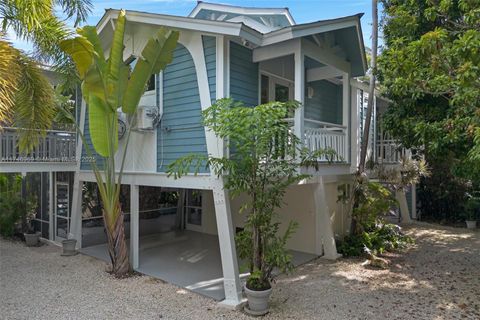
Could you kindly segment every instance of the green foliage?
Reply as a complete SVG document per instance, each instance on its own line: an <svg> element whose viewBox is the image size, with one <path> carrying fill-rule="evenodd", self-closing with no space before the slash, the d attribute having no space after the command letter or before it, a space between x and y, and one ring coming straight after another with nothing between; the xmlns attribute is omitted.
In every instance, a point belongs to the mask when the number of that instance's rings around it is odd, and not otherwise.
<svg viewBox="0 0 480 320"><path fill-rule="evenodd" d="M424 180L426 188L435 188L426 192L433 196L441 195L441 190L435 190L436 185L441 184L447 186L457 184L459 178L479 181L480 139L479 121L480 87L480 1L465 0L453 1L448 0L436 1L417 0L413 1L393 0L383 0L384 9L383 28L385 46L379 61L379 77L386 95L392 102L383 118L383 126L406 147L416 149L424 154L432 169L432 177ZM426 205L424 210L430 210L429 215L440 217L444 214L437 210L437 214ZM425 201L441 202L440 197ZM446 203L453 210L457 210L453 203ZM441 162L450 164L445 167Z"/></svg>
<svg viewBox="0 0 480 320"><path fill-rule="evenodd" d="M72 34L64 21L57 16L57 12L75 20L75 24L85 21L91 7L90 0L37 0L33 1L15 0L0 0L0 54L2 58L0 64L0 121L4 125L21 127L28 130L21 130L19 145L21 152L28 152L39 142L38 137L42 135L46 129L50 129L55 112L54 93L50 83L43 73L44 72L37 62L52 65L54 70L62 76L62 87L75 88L78 79L70 59L59 48L59 41ZM5 34L13 33L17 38L28 41L33 44L35 53L33 57L15 48L7 41Z"/></svg>
<svg viewBox="0 0 480 320"><path fill-rule="evenodd" d="M479 196L469 195L465 206L466 218L468 220L477 220L479 216L480 208L480 198Z"/></svg>
<svg viewBox="0 0 480 320"><path fill-rule="evenodd" d="M357 222L356 226L357 230L353 230L355 234L359 234L363 231L372 228L376 223L378 218L387 214L397 203L392 193L385 187L381 184L376 182L368 182L356 184L356 190L353 191L357 193L357 206L353 208L352 216Z"/></svg>
<svg viewBox="0 0 480 320"><path fill-rule="evenodd" d="M88 103L89 110L90 132L95 151L103 157L109 157L116 152L118 147L117 108L121 107L122 111L130 115L135 114L140 98L144 92L146 84L152 74L158 73L171 62L178 38L179 33L162 27L157 32L147 43L133 70L123 61L124 35L126 20L125 11L121 10L119 14L114 34L109 58L106 59L95 27L87 26L78 30L79 36L64 40L60 44L61 48L71 56L77 68L79 75L82 80L82 91L84 98Z"/></svg>
<svg viewBox="0 0 480 320"><path fill-rule="evenodd" d="M16 231L29 231L31 226L29 222L33 217L32 213L35 211L35 199L22 199L21 194L22 176L15 174L0 174L0 235L7 237L12 237ZM22 226L18 228L17 226Z"/></svg>
<svg viewBox="0 0 480 320"><path fill-rule="evenodd" d="M346 236L339 244L337 248L340 253L345 256L360 256L368 253L374 255L381 254L386 251L391 251L403 248L413 240L406 236L401 231L400 227L393 224L387 224L383 222L383 217L391 211L398 204L390 190L378 182L369 182L368 180L354 183L354 193L356 193L357 203L353 208L352 214L352 218L356 221L355 226L350 235ZM348 202L352 201L348 196L347 187L342 185L339 189L339 201Z"/></svg>
<svg viewBox="0 0 480 320"><path fill-rule="evenodd" d="M12 193L1 194L0 201L0 234L5 237L11 237L14 235L16 226L22 218L21 209L23 206L23 202L21 198L18 194Z"/></svg>
<svg viewBox="0 0 480 320"><path fill-rule="evenodd" d="M280 224L276 220L276 210L282 206L284 194L289 186L309 177L298 173L298 169L303 166L317 167L317 158L324 154L334 157L332 151L323 151L311 152L304 148L298 138L294 134L285 118L299 106L296 102L274 102L254 107L247 107L230 99L221 99L202 113L204 124L219 138L224 141L230 152L229 158L221 154L204 157L192 155L177 160L169 166L168 173L178 178L189 173L192 164L197 170L202 162L211 168L213 173L226 178L225 187L234 197L244 193L249 197L240 210L246 214L245 229L237 235L236 241L240 258L245 259L252 275L249 280L249 288L265 288L274 278L272 271L277 267L281 272L292 269L291 256L284 246L297 225L291 222L284 233L280 235Z"/></svg>
<svg viewBox="0 0 480 320"><path fill-rule="evenodd" d="M425 160L417 160L404 157L398 166L388 167L381 164L373 167L380 181L394 190L399 190L404 189L414 184L418 184L422 178L429 177L431 173L429 168Z"/></svg>
<svg viewBox="0 0 480 320"><path fill-rule="evenodd" d="M267 281L264 281L264 278L260 270L256 270L251 273L247 280L246 285L250 290L262 291L267 290L271 288L271 284Z"/></svg>
<svg viewBox="0 0 480 320"><path fill-rule="evenodd" d="M368 252L374 255L381 254L385 252L390 252L406 248L409 244L413 243L413 239L403 233L399 226L392 224L387 224L377 221L376 223L364 231L359 235L349 235L339 244L338 249L339 253L346 257L357 256L362 256Z"/></svg>
<svg viewBox="0 0 480 320"><path fill-rule="evenodd" d="M417 187L417 199L419 204L421 204L421 219L430 221L457 222L463 219L462 214L464 211L464 205L467 200L467 195L471 188L471 181L453 174L451 168L453 162L452 158L442 159L429 158L428 162L432 173L430 177L421 179L421 183Z"/></svg>
<svg viewBox="0 0 480 320"><path fill-rule="evenodd" d="M91 25L78 29L78 36L60 42L61 49L70 56L75 64L82 83L82 93L88 107L90 137L95 151L106 160L102 174L94 161L92 165L102 202L103 215L107 232L109 251L113 267L113 272L118 276L124 276L128 271L128 254L125 241L123 217L120 201L121 183L130 134L140 98L144 92L146 84L152 74L158 73L172 61L178 38L180 32L161 27L147 42L133 70L123 60L125 31L127 20L125 11L121 10L117 18L108 58L106 58L96 28ZM128 125L125 147L121 156L120 169L115 165L115 158L118 148L118 128L117 111L120 107L128 116ZM89 156L93 155L80 127L80 136ZM71 114L64 112L65 117L73 118Z"/></svg>

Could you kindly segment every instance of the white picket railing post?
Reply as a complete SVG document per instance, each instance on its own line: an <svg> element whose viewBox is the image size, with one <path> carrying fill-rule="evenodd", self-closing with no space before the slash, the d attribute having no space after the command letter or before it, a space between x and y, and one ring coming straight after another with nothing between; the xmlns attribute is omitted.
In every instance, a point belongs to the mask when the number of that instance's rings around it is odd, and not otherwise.
<svg viewBox="0 0 480 320"><path fill-rule="evenodd" d="M348 162L347 135L347 127L340 125L323 122L309 119L305 119L305 121L316 126L317 127L309 127L305 128L305 146L312 151L331 149L335 151L336 155L335 156L334 161L339 162ZM328 161L327 156L321 156L318 160L323 162Z"/></svg>
<svg viewBox="0 0 480 320"><path fill-rule="evenodd" d="M410 157L410 151L401 146L396 140L392 139L382 139L378 140L376 146L377 162L382 163L390 164L399 163L403 157Z"/></svg>

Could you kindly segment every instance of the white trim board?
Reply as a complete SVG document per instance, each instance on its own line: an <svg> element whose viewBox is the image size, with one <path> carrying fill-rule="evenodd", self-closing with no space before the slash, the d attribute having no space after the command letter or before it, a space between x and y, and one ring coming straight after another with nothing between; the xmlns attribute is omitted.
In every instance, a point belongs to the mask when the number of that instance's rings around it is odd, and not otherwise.
<svg viewBox="0 0 480 320"><path fill-rule="evenodd" d="M205 10L222 11L228 13L232 13L242 15L249 15L253 14L260 15L284 15L292 26L296 24L288 8L266 8L244 7L212 3L203 2L199 1L196 7L192 11L189 15L189 17L196 17L201 10Z"/></svg>

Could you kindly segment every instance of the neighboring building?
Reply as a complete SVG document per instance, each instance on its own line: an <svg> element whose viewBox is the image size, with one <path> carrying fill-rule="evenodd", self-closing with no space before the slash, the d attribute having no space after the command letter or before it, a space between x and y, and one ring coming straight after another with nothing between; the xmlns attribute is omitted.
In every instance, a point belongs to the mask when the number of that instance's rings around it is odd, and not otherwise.
<svg viewBox="0 0 480 320"><path fill-rule="evenodd" d="M303 104L291 119L293 130L310 149L333 148L339 156L333 164L322 159L319 171L301 169L313 175L311 179L289 189L279 216L285 228L289 220L296 220L300 225L288 244L297 263L319 256L329 259L338 258L334 239L343 237L349 230L349 210L337 201L340 186L350 184L358 163L361 90L354 78L365 74L367 66L360 22L361 14L346 17L303 24L296 24L288 9L245 8L200 2L188 17L182 17L133 11L127 11L124 59L133 63L145 44L159 26L168 26L181 31L173 62L161 73L154 76L140 102L138 128L132 133L123 181L126 189L122 193L132 266L135 270L152 275L218 299L229 305L237 305L241 299L241 285L234 239L235 231L242 228L244 217L238 212L243 199L230 199L221 179L204 169L199 175L189 175L176 180L166 175L167 166L179 157L192 153L223 155L223 143L202 126L200 113L217 99L231 97L252 106L271 101L297 100ZM43 237L57 242L72 234L84 252L103 258L108 258L100 210L91 209L92 184L95 180L84 148L80 140L73 149L75 134L51 131L34 152L31 161L18 161L18 151L15 146L15 128L0 133L0 171L15 172L43 172L42 177L47 182L42 193L47 204L39 217ZM108 53L118 10L108 9L97 25L104 49ZM88 113L83 102L80 114L80 123L89 142ZM141 201L148 194L148 205ZM158 199L152 201L152 194L159 194ZM120 139L120 151L125 142Z"/></svg>

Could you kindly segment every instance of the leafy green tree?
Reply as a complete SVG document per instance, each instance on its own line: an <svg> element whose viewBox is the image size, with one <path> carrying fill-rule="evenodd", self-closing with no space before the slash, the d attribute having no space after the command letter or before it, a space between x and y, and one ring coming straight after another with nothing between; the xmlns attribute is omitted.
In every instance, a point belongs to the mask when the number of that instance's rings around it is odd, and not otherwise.
<svg viewBox="0 0 480 320"><path fill-rule="evenodd" d="M86 26L78 30L78 37L64 40L60 43L61 48L72 57L82 81L82 90L83 98L87 102L89 119L89 129L94 149L98 155L104 158L104 166L100 169L93 161L92 166L96 179L103 206L103 216L107 233L109 252L112 264L112 272L119 277L125 276L129 272L128 252L125 239L124 218L120 202L120 193L124 162L128 148L128 143L131 129L134 124L134 117L141 97L145 90L147 82L152 74L157 74L162 70L172 61L173 53L178 41L179 33L165 28L160 28L157 32L146 44L133 70L123 61L124 43L124 36L126 20L125 11L121 10L117 20L108 59L106 59L96 28L92 26ZM130 117L125 147L119 169L115 163L115 155L118 149L118 125L117 112L119 108ZM81 132L82 139L89 156L93 153Z"/></svg>
<svg viewBox="0 0 480 320"><path fill-rule="evenodd" d="M416 149L424 155L432 170L432 177L426 180L438 181L434 184L426 183L429 188L442 185L447 186L440 193L448 195L448 186L463 184L468 180L480 181L480 128L479 124L480 86L480 2L476 0L417 0L413 1L391 0L383 0L384 14L382 22L385 46L379 61L379 77L384 89L385 93L392 102L383 118L383 126L406 147ZM444 204L450 206L454 201L444 197ZM451 171L445 175L445 169ZM439 192L428 192L433 195Z"/></svg>
<svg viewBox="0 0 480 320"><path fill-rule="evenodd" d="M286 242L294 230L296 224L291 221L284 234L279 234L280 223L276 219L276 210L282 207L284 194L289 186L309 177L309 175L299 173L299 168L312 166L318 169L316 159L325 154L333 158L335 152L322 150L311 152L302 146L301 142L294 134L285 118L298 107L298 103L290 102L286 103L274 102L254 107L247 107L230 99L221 99L203 112L204 125L219 138L224 140L230 151L229 156L220 157L193 155L178 159L168 167L168 173L178 178L188 174L193 166L196 174L202 165L209 166L215 175L226 177L225 187L234 198L245 193L249 199L242 205L241 212L246 213L246 221L244 230L238 233L236 239L239 257L246 260L251 274L246 286L254 290L269 288L273 276L272 272L275 267L286 272L292 267L290 255L285 247Z"/></svg>
<svg viewBox="0 0 480 320"><path fill-rule="evenodd" d="M73 19L76 25L86 20L91 8L90 0L0 0L0 125L12 124L19 127L29 129L21 131L19 146L22 151L29 151L37 142L38 133L50 128L55 112L55 105L54 90L38 65L37 61L52 64L57 71L64 75L64 79L69 81L64 85L70 88L75 85L77 77L71 60L60 50L59 41L71 35L71 31L55 13L56 9L60 8L61 13L68 19ZM33 44L36 55L32 57L13 47L6 37L7 30L13 32L17 38L26 40Z"/></svg>
<svg viewBox="0 0 480 320"><path fill-rule="evenodd" d="M407 147L421 148L428 157L450 158L456 169L462 171L462 166L471 166L473 161L480 160L480 134L478 109L480 102L480 2L475 0L421 0L413 1L383 0L385 15L383 19L383 26L385 46L379 61L379 72L386 94L393 102L384 118L384 126Z"/></svg>

